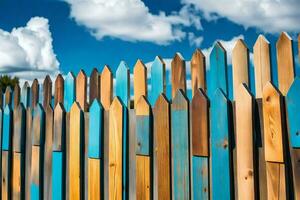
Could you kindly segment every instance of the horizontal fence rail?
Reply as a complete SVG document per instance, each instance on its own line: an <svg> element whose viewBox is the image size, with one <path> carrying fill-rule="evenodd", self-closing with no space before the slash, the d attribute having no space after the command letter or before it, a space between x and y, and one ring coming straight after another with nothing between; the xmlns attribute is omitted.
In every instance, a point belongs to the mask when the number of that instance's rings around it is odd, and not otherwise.
<svg viewBox="0 0 300 200"><path fill-rule="evenodd" d="M232 83L229 79L226 50L218 41L211 50L208 64L203 53L198 49L194 52L189 67L180 53L176 53L171 63L171 75L167 78L166 65L162 58L156 56L150 69L139 59L133 68L133 97L130 91L130 71L126 63L122 61L116 71L115 80L112 70L106 65L101 72L94 68L89 78L82 69L76 76L71 72L64 76L59 74L53 83L48 75L42 84L35 79L31 86L26 82L21 88L18 84L13 88L7 87L1 97L0 105L1 187L1 199L135 199L139 200L152 199L202 199L300 199L300 78L296 77L293 43L287 33L282 33L276 44L277 71L278 83L272 81L271 46L264 36L260 35L254 45L252 57L244 41L239 39L232 51ZM251 88L250 68L252 63L254 68L254 83L255 89ZM167 94L168 79L171 83L170 98ZM191 72L191 80L187 80L187 70ZM234 97L228 96L231 89ZM187 95L190 88L192 95Z"/></svg>

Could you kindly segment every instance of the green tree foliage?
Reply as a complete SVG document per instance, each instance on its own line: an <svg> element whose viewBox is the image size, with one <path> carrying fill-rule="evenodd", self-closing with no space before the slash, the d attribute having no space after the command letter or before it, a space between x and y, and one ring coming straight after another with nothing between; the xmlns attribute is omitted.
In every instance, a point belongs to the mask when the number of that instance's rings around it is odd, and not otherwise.
<svg viewBox="0 0 300 200"><path fill-rule="evenodd" d="M17 77L12 77L7 75L3 75L1 76L0 74L0 87L4 93L7 86L10 86L13 91L13 87L14 88L16 84L19 84L19 78Z"/></svg>

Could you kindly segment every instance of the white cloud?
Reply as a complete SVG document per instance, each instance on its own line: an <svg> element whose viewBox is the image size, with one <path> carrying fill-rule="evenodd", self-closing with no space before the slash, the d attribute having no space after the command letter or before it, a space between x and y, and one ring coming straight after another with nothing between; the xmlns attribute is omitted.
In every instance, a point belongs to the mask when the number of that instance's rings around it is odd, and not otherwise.
<svg viewBox="0 0 300 200"><path fill-rule="evenodd" d="M186 37L186 32L182 29L185 27L189 27L193 26L198 30L202 29L199 16L196 16L195 11L190 5L186 5L178 12L174 12L168 16L163 12L159 12L159 14L152 14L147 6L140 0L64 0L70 5L71 11L70 15L78 24L86 27L93 36L100 40L106 36L121 39L127 41L143 41L166 45L174 41L180 41Z"/></svg>
<svg viewBox="0 0 300 200"><path fill-rule="evenodd" d="M21 80L21 82L25 80L32 80L35 78L44 78L46 74L54 75L58 73L58 69L59 63L53 50L52 41L52 37L49 28L48 19L41 17L32 17L24 27L13 28L11 32L3 31L5 30L0 29L0 70L1 74L7 74L13 76L18 76Z"/></svg>
<svg viewBox="0 0 300 200"><path fill-rule="evenodd" d="M194 5L196 9L202 12L204 16L207 20L213 20L218 19L224 17L232 21L237 24L244 26L246 28L251 27L255 27L265 32L272 33L277 33L282 31L295 32L300 31L299 21L300 21L300 0L230 0L232 1L224 0L219 0L215 1L209 0L182 0L182 3L189 5Z"/></svg>
<svg viewBox="0 0 300 200"><path fill-rule="evenodd" d="M198 38L193 32L189 32L188 35L188 39L191 46L193 46L193 45L197 47L201 47L200 46L202 43L204 38L202 36L198 36Z"/></svg>

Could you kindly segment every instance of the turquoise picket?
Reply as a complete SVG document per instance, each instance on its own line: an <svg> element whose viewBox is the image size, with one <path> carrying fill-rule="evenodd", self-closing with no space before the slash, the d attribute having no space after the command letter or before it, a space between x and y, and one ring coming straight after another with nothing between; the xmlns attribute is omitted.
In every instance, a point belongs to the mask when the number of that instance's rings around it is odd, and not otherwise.
<svg viewBox="0 0 300 200"><path fill-rule="evenodd" d="M219 42L217 42L214 46L214 47L210 54L210 65L208 81L207 87L207 91L208 97L212 98L217 88L221 88L225 95L227 96L228 94L228 86L227 73L226 52L225 50Z"/></svg>
<svg viewBox="0 0 300 200"><path fill-rule="evenodd" d="M187 98L182 90L178 90L175 96L171 105L171 156L172 176L171 174L172 180L172 195L173 199L183 200L185 199L189 199L190 188L189 171L189 114L188 110L189 104Z"/></svg>
<svg viewBox="0 0 300 200"><path fill-rule="evenodd" d="M231 189L232 185L231 181L230 148L230 136L231 132L229 124L231 119L229 115L228 100L225 95L221 89L217 89L214 95L211 100L211 108L210 115L211 113L210 123L211 133L210 131L211 145L211 156L210 154L211 162L211 192L212 196L210 197L214 200L227 199L233 198L233 194L231 194Z"/></svg>
<svg viewBox="0 0 300 200"><path fill-rule="evenodd" d="M296 77L287 94L286 99L287 112L289 124L289 134L292 148L299 148L300 146L300 78Z"/></svg>
<svg viewBox="0 0 300 200"><path fill-rule="evenodd" d="M130 99L130 74L129 69L124 61L121 61L121 62L118 67L116 73L116 94L125 105L127 107L128 107Z"/></svg>
<svg viewBox="0 0 300 200"><path fill-rule="evenodd" d="M12 121L13 115L12 110L10 104L6 105L4 109L3 120L3 125L2 142L2 150L9 151L11 150L12 138Z"/></svg>
<svg viewBox="0 0 300 200"><path fill-rule="evenodd" d="M151 136L152 130L151 119L151 115L136 115L136 154L139 155L145 155L150 156L151 150Z"/></svg>
<svg viewBox="0 0 300 200"><path fill-rule="evenodd" d="M151 105L154 106L155 103L157 99L161 93L166 93L166 81L165 68L165 64L162 59L158 56L157 56L152 64L151 69L151 85L150 96L149 100Z"/></svg>
<svg viewBox="0 0 300 200"><path fill-rule="evenodd" d="M72 72L69 72L66 77L65 79L64 86L64 105L66 112L70 112L71 106L72 106L74 101L75 101L76 96L75 95L76 89L75 82L75 78Z"/></svg>
<svg viewBox="0 0 300 200"><path fill-rule="evenodd" d="M23 103L24 107L27 108L30 106L30 87L28 83L29 82L25 82L22 88L21 93L21 103Z"/></svg>
<svg viewBox="0 0 300 200"><path fill-rule="evenodd" d="M89 132L88 151L88 157L90 158L94 158L98 159L102 158L103 154L103 108L99 100L95 99L92 104L90 108L89 125Z"/></svg>
<svg viewBox="0 0 300 200"><path fill-rule="evenodd" d="M209 174L208 162L209 162L207 157L197 156L192 156L192 161L193 165L192 166L193 176L191 177L193 186L192 195L193 198L191 199L198 200L208 200L209 198L209 182L207 176L208 178Z"/></svg>

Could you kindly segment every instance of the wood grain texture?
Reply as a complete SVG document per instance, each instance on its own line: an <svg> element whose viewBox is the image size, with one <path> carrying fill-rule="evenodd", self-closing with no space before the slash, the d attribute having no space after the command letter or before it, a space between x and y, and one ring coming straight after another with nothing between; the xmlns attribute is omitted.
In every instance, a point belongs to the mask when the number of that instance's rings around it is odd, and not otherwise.
<svg viewBox="0 0 300 200"><path fill-rule="evenodd" d="M129 144L128 150L129 154L128 157L130 162L128 163L129 173L128 171L129 183L129 195L128 195L130 200L136 200L136 113L135 109L129 109L128 112L129 125L128 130L128 146Z"/></svg>
<svg viewBox="0 0 300 200"><path fill-rule="evenodd" d="M58 74L55 81L55 85L54 98L54 107L59 103L63 103L64 101L64 80L61 74Z"/></svg>
<svg viewBox="0 0 300 200"><path fill-rule="evenodd" d="M12 97L13 93L11 87L9 86L7 86L5 91L4 98L4 106L9 105L11 106L12 102Z"/></svg>
<svg viewBox="0 0 300 200"><path fill-rule="evenodd" d="M123 142L122 140L123 136L123 115L124 109L122 104L120 100L116 97L115 97L110 108L109 113L109 150L108 160L109 164L108 175L109 199L122 200L122 182L123 172L122 168L123 162L122 158L123 150L122 146Z"/></svg>
<svg viewBox="0 0 300 200"><path fill-rule="evenodd" d="M118 96L124 105L129 107L130 95L130 74L129 69L124 61L121 61L117 69L116 74L116 96Z"/></svg>
<svg viewBox="0 0 300 200"><path fill-rule="evenodd" d="M230 148L231 142L230 140L232 131L229 126L231 118L229 114L228 100L224 94L221 89L217 89L211 101L211 115L210 119L211 141L211 153L210 157L211 177L211 199L230 199L234 197L234 193L232 191L233 184L232 181L232 174Z"/></svg>
<svg viewBox="0 0 300 200"><path fill-rule="evenodd" d="M151 69L151 88L149 101L153 107L157 99L161 93L166 93L166 78L165 73L166 75L165 68L165 64L161 57L157 56L156 55L155 59L152 64Z"/></svg>
<svg viewBox="0 0 300 200"><path fill-rule="evenodd" d="M51 105L52 97L52 81L49 75L48 74L44 80L43 85L43 107L46 109L48 105Z"/></svg>
<svg viewBox="0 0 300 200"><path fill-rule="evenodd" d="M100 75L97 69L95 68L94 68L91 73L90 75L89 84L89 104L91 104L92 103L94 99L96 99L100 100Z"/></svg>
<svg viewBox="0 0 300 200"><path fill-rule="evenodd" d="M25 168L24 161L25 155L26 154L22 153L13 152L12 163L12 189L11 194L12 199L16 200L20 200L25 198L25 192L24 194L25 184L25 176L24 178Z"/></svg>
<svg viewBox="0 0 300 200"><path fill-rule="evenodd" d="M110 136L109 131L109 110L104 110L103 115L103 124L104 142L103 163L103 174L104 172L103 179L103 183L104 199L109 199L109 160L109 140Z"/></svg>
<svg viewBox="0 0 300 200"><path fill-rule="evenodd" d="M71 107L73 104L73 103L75 100L76 91L75 78L72 72L69 72L65 78L64 85L64 107L66 111L66 112L70 112Z"/></svg>
<svg viewBox="0 0 300 200"><path fill-rule="evenodd" d="M10 151L2 150L2 170L1 177L2 175L1 186L1 194L2 200L10 200L11 198L11 161L11 153Z"/></svg>
<svg viewBox="0 0 300 200"><path fill-rule="evenodd" d="M32 110L30 107L26 109L26 144L25 149L26 147L25 165L25 195L26 199L30 199L30 181L31 167L31 163L32 141Z"/></svg>
<svg viewBox="0 0 300 200"><path fill-rule="evenodd" d="M185 61L181 54L180 53L176 53L171 63L171 75L172 93L172 98L174 98L177 92L177 90L182 89L185 93L186 91L186 66Z"/></svg>
<svg viewBox="0 0 300 200"><path fill-rule="evenodd" d="M21 95L21 101L26 109L27 108L30 106L30 87L27 81L26 81L23 86L22 88Z"/></svg>
<svg viewBox="0 0 300 200"><path fill-rule="evenodd" d="M147 97L147 69L143 62L139 59L138 59L134 67L133 72L134 90L134 107L136 107L137 103L139 100L141 96L143 96Z"/></svg>
<svg viewBox="0 0 300 200"><path fill-rule="evenodd" d="M238 199L255 199L255 176L256 178L255 169L254 146L253 107L253 98L246 84L240 84L236 94L235 104L236 130L236 142L237 170L237 183Z"/></svg>
<svg viewBox="0 0 300 200"><path fill-rule="evenodd" d="M14 124L13 133L13 150L14 152L25 153L25 149L26 131L26 111L23 105L24 104L20 104L14 109L13 114L13 120Z"/></svg>
<svg viewBox="0 0 300 200"><path fill-rule="evenodd" d="M300 162L299 164L300 156L300 152L298 148L291 148L292 166L293 179L294 193L294 198L297 200L299 200L300 198L300 188L299 190L300 182Z"/></svg>
<svg viewBox="0 0 300 200"><path fill-rule="evenodd" d="M233 93L234 99L236 98L236 94L241 83L245 83L248 87L249 81L248 69L249 67L249 52L248 48L242 39L239 39L236 43L235 47L233 48L232 55L232 59L233 87Z"/></svg>
<svg viewBox="0 0 300 200"><path fill-rule="evenodd" d="M282 101L280 93L269 81L265 86L263 90L263 107L264 127L264 131L265 153L265 157L266 161L275 162L280 162L280 163L284 162L283 142L282 113Z"/></svg>
<svg viewBox="0 0 300 200"><path fill-rule="evenodd" d="M101 93L100 98L101 96L101 102L105 110L108 110L111 104L113 95L113 76L112 72L109 67L110 66L105 65L102 71L101 76L101 85L100 83L101 89Z"/></svg>
<svg viewBox="0 0 300 200"><path fill-rule="evenodd" d="M152 196L151 195L152 186L151 185L151 178L150 173L151 175L150 162L150 157L148 156L138 155L136 158L136 199L139 200L150 200Z"/></svg>
<svg viewBox="0 0 300 200"><path fill-rule="evenodd" d="M14 107L17 107L19 105L20 101L20 96L21 90L20 92L20 87L17 83L14 88L14 93L13 91L14 95L13 94L14 98L14 105L13 103Z"/></svg>
<svg viewBox="0 0 300 200"><path fill-rule="evenodd" d="M44 134L45 126L45 112L41 104L38 103L34 108L33 111L32 131L32 145L43 145L45 136Z"/></svg>
<svg viewBox="0 0 300 200"><path fill-rule="evenodd" d="M196 49L192 56L191 61L191 75L192 93L193 97L194 95L196 90L197 90L202 87L203 91L206 91L206 68L205 57L201 50L200 49Z"/></svg>
<svg viewBox="0 0 300 200"><path fill-rule="evenodd" d="M287 95L288 90L294 79L295 74L294 63L293 53L292 40L289 35L285 32L282 32L276 44L277 54L277 61L278 81L279 89L283 96Z"/></svg>
<svg viewBox="0 0 300 200"><path fill-rule="evenodd" d="M184 90L178 90L172 102L171 107L171 161L172 171L171 169L173 179L172 180L172 197L176 199L189 199L190 195L189 162L189 113L188 109L189 107L189 103L187 98L184 94Z"/></svg>
<svg viewBox="0 0 300 200"><path fill-rule="evenodd" d="M87 78L85 73L84 70L80 70L76 78L76 100L79 104L81 108L84 112L87 111L88 107L87 100Z"/></svg>
<svg viewBox="0 0 300 200"><path fill-rule="evenodd" d="M32 81L31 90L31 106L32 108L35 107L38 102L39 98L39 83L37 79L34 79L33 83Z"/></svg>
<svg viewBox="0 0 300 200"><path fill-rule="evenodd" d="M155 104L153 111L154 126L153 147L154 152L153 153L153 184L153 191L154 189L153 197L155 200L162 199L168 200L171 199L171 172L170 159L171 161L170 154L171 151L170 146L170 140L171 136L170 133L171 129L170 114L170 106L168 101L164 94L161 94L158 98Z"/></svg>
<svg viewBox="0 0 300 200"><path fill-rule="evenodd" d="M191 199L199 200L201 199L206 200L210 199L209 196L210 191L209 188L209 160L207 157L197 156L192 156L191 171Z"/></svg>
<svg viewBox="0 0 300 200"><path fill-rule="evenodd" d="M267 185L268 199L272 199L283 200L287 199L286 193L287 191L285 177L285 165L282 163L278 163L268 162L266 163L267 179Z"/></svg>
<svg viewBox="0 0 300 200"><path fill-rule="evenodd" d="M88 200L100 200L101 194L101 185L102 187L100 171L101 163L100 165L101 160L100 159L88 158Z"/></svg>
<svg viewBox="0 0 300 200"><path fill-rule="evenodd" d="M33 145L32 148L32 152L31 154L32 158L31 162L30 185L30 199L35 200L43 199L43 161L42 163L43 157L43 152L42 147Z"/></svg>
<svg viewBox="0 0 300 200"><path fill-rule="evenodd" d="M55 108L54 113L54 122L53 126L54 130L53 133L53 137L52 150L55 151L64 151L65 149L65 145L66 121L66 113L62 104L60 103L58 103Z"/></svg>
<svg viewBox="0 0 300 200"><path fill-rule="evenodd" d="M260 35L257 39L253 48L254 62L255 82L255 93L256 98L262 98L263 88L266 83L270 81L271 81L271 70L270 49L270 44L268 40L262 35Z"/></svg>
<svg viewBox="0 0 300 200"><path fill-rule="evenodd" d="M70 130L68 138L66 143L66 147L67 153L66 151L67 159L67 178L66 176L67 181L68 193L67 198L72 199L81 199L83 195L82 187L83 175L82 171L83 163L84 156L83 155L83 113L78 102L74 102L71 108L70 115Z"/></svg>
<svg viewBox="0 0 300 200"><path fill-rule="evenodd" d="M220 42L217 42L214 46L210 54L210 72L207 85L207 93L208 97L212 98L217 88L221 88L225 95L228 95L228 90L227 69L226 51Z"/></svg>
<svg viewBox="0 0 300 200"><path fill-rule="evenodd" d="M191 153L192 155L203 156L209 156L209 105L209 101L205 93L202 89L196 89L191 104L190 108L191 116L190 122L191 126Z"/></svg>

